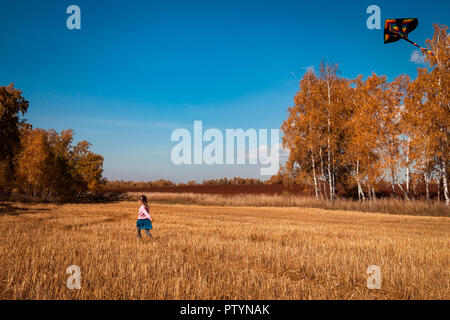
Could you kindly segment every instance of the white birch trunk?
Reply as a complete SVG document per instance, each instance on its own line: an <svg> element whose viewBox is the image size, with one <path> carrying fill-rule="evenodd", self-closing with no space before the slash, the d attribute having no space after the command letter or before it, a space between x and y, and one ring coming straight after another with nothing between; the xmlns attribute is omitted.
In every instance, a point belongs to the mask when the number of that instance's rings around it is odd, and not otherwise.
<svg viewBox="0 0 450 320"><path fill-rule="evenodd" d="M408 136L407 144L406 163L406 195L407 195L406 197L409 201L410 185L410 165L409 161L410 145L410 137Z"/></svg>
<svg viewBox="0 0 450 320"><path fill-rule="evenodd" d="M437 181L437 200L439 204L440 201L440 176L438 176Z"/></svg>
<svg viewBox="0 0 450 320"><path fill-rule="evenodd" d="M449 205L450 203L449 193L448 188L447 178L446 165L444 160L442 160L442 177L444 189L444 194L446 205Z"/></svg>
<svg viewBox="0 0 450 320"><path fill-rule="evenodd" d="M363 191L362 188L360 181L359 174L359 160L357 160L356 172L357 178L358 193L358 197L359 201L363 201L365 200L365 196Z"/></svg>
<svg viewBox="0 0 450 320"><path fill-rule="evenodd" d="M319 153L321 164L321 169L322 181L322 185L324 193L325 199L329 200L328 199L328 194L326 188L325 178L324 167L322 153L322 148L319 149Z"/></svg>
<svg viewBox="0 0 450 320"><path fill-rule="evenodd" d="M426 172L424 172L424 178L426 190L426 198L429 202L430 199L429 194L429 178Z"/></svg>
<svg viewBox="0 0 450 320"><path fill-rule="evenodd" d="M311 148L311 158L312 162L313 176L315 192L315 196L317 200L319 198L317 182L315 167L315 163L313 151Z"/></svg>
<svg viewBox="0 0 450 320"><path fill-rule="evenodd" d="M328 126L327 148L328 164L328 176L330 192L330 199L333 203L334 199L333 184L332 178L333 180L331 169L331 143L330 139L331 135L331 125L330 121L331 113L331 90L330 85L328 80L327 82L328 106L327 124Z"/></svg>
<svg viewBox="0 0 450 320"><path fill-rule="evenodd" d="M311 146L311 157L313 173L313 180L314 182L315 196L317 200L319 198L317 182L315 167L315 163L314 154L313 148ZM311 123L309 123L309 128L310 134L312 130L311 126Z"/></svg>

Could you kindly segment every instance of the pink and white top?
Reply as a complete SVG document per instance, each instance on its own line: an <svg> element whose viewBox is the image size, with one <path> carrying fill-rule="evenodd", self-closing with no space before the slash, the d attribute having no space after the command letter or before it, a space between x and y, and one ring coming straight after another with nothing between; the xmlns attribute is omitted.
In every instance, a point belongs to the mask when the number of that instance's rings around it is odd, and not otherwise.
<svg viewBox="0 0 450 320"><path fill-rule="evenodd" d="M141 205L139 209L138 220L141 219L147 219L151 220L151 216L150 216L148 211L146 209L144 205Z"/></svg>

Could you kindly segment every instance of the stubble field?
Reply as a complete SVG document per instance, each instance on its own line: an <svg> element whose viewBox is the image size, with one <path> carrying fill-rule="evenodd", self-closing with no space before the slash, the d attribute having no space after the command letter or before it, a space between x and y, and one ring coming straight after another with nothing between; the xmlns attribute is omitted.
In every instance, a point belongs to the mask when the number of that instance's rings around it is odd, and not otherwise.
<svg viewBox="0 0 450 320"><path fill-rule="evenodd" d="M302 208L258 207L224 207L171 204L151 204L150 209L154 219L153 239L148 239L144 232L141 239L136 238L135 224L138 206L136 202L125 202L94 204L11 204L0 214L0 299L450 299L449 267L450 217L423 217ZM69 290L66 285L67 278L66 267L77 264L81 270L81 290ZM366 270L371 264L381 267L381 290L369 290L366 285L367 277Z"/></svg>

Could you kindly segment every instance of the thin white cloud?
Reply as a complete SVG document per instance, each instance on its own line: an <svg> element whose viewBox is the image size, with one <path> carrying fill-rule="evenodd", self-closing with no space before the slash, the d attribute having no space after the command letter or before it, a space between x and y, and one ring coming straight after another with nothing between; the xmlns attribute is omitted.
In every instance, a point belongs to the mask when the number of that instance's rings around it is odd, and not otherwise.
<svg viewBox="0 0 450 320"><path fill-rule="evenodd" d="M410 58L410 62L412 62L416 64L424 64L425 62L425 56L418 50L414 50L412 53Z"/></svg>
<svg viewBox="0 0 450 320"><path fill-rule="evenodd" d="M171 122L146 121L140 120L136 121L124 119L123 120L119 119L95 118L89 118L69 117L65 118L59 117L34 117L33 120L62 123L71 125L83 123L86 124L91 124L97 126L123 127L126 128L150 128L175 129L188 126L193 124Z"/></svg>
<svg viewBox="0 0 450 320"><path fill-rule="evenodd" d="M141 121L122 120L112 119L76 119L75 121L79 122L90 123L96 125L101 125L118 127L122 127L139 128L137 127L146 128L157 128L174 129L179 128L183 124L172 122L160 122L150 121L146 122L141 120Z"/></svg>
<svg viewBox="0 0 450 320"><path fill-rule="evenodd" d="M315 70L315 69L313 65L308 65L310 66L305 67L306 71L309 72L313 72L314 74Z"/></svg>

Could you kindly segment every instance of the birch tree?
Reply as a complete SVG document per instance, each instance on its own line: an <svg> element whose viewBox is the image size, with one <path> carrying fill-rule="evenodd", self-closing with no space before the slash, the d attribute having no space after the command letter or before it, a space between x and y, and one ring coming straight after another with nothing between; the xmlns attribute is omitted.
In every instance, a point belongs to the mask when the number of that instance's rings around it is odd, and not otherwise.
<svg viewBox="0 0 450 320"><path fill-rule="evenodd" d="M408 96L406 100L407 111L409 116L406 122L410 123L416 128L418 151L417 153L418 165L423 172L428 194L428 185L432 172L436 170L437 172L438 181L442 179L446 204L450 204L448 185L448 178L450 130L450 110L449 93L450 71L449 52L450 42L447 32L448 27L440 25L435 25L435 30L433 38L427 41L428 47L435 54L433 55L426 53L426 60L429 64L431 70L424 68L418 68L418 75L408 88Z"/></svg>

